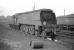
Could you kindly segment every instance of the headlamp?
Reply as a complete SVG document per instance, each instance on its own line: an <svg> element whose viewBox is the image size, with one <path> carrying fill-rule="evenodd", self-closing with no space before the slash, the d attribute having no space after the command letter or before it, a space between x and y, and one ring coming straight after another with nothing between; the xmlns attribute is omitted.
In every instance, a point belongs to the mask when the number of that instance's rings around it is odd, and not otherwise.
<svg viewBox="0 0 74 50"><path fill-rule="evenodd" d="M46 25L46 22L44 20L43 25Z"/></svg>

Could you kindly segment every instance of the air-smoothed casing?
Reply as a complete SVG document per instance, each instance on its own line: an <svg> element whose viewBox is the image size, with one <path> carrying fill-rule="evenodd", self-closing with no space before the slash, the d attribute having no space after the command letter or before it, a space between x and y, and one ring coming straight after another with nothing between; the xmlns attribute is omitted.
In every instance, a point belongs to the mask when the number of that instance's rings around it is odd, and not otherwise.
<svg viewBox="0 0 74 50"><path fill-rule="evenodd" d="M19 13L15 15L17 18L16 24L19 24L17 25L22 24L29 24L37 26L35 27L38 28L38 26L42 26L44 21L48 22L47 23L47 25L52 24L56 24L56 22L57 24L55 15L52 10L48 9L38 9L40 10L28 11L30 12ZM44 11L49 13L49 16L48 17L44 16L46 14L42 14L43 12ZM50 15L51 15L51 16L50 17ZM46 18L46 19L45 20L45 18ZM50 18L50 19L49 20L49 18Z"/></svg>

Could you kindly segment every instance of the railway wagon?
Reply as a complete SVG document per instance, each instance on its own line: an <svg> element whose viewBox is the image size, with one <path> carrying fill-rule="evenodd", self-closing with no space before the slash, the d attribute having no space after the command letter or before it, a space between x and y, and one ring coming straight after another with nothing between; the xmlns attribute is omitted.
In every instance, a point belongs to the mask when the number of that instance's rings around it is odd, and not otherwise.
<svg viewBox="0 0 74 50"><path fill-rule="evenodd" d="M51 32L51 30L54 34L55 30L55 27L57 23L56 17L54 12L52 11L54 10L48 9L38 9L40 10L28 11L30 12L19 13L13 16L15 16L15 24L18 25L20 30L26 33L40 35L46 35L46 34L42 33L46 31L47 32Z"/></svg>

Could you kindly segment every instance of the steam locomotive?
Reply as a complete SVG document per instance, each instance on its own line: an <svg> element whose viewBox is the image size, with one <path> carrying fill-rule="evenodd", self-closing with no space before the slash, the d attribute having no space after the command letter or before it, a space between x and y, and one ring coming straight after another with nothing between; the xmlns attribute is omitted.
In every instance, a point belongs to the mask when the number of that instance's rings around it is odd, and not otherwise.
<svg viewBox="0 0 74 50"><path fill-rule="evenodd" d="M19 13L14 15L15 19L14 17L14 24L18 26L20 30L26 34L30 34L40 36L44 36L49 37L51 32L52 35L54 33L55 35L56 31L56 26L57 22L55 14L53 11L54 10L48 9L38 9L40 10L28 11L30 12Z"/></svg>

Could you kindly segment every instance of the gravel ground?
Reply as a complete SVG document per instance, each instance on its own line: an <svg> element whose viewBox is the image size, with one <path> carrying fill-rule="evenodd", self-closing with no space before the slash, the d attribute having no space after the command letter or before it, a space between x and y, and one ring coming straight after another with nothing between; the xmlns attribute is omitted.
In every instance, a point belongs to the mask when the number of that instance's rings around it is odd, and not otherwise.
<svg viewBox="0 0 74 50"><path fill-rule="evenodd" d="M12 46L10 47L14 50L36 50L31 48L33 47L30 46L30 41L39 40L37 41L42 41L45 47L46 48L40 49L37 50L73 50L72 45L72 44L67 42L68 40L66 37L66 41L61 40L65 38L59 38L59 36L57 37L58 41L56 42L49 40L45 40L41 38L33 36L33 35L26 34L18 30L11 29L8 25L7 23L0 23L0 39L2 39L4 43L5 43L10 46Z"/></svg>

